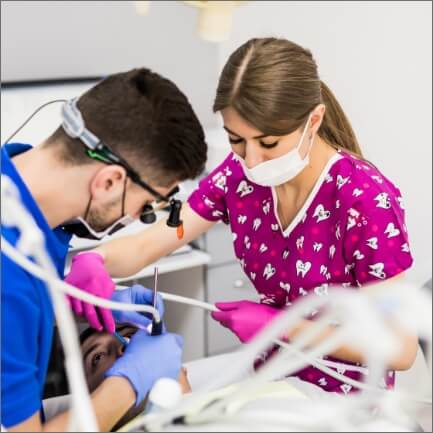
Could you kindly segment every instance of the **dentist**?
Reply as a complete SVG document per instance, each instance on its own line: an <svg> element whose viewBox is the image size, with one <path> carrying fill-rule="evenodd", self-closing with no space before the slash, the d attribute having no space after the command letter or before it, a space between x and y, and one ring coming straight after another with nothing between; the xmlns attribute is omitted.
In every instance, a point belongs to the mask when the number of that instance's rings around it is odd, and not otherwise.
<svg viewBox="0 0 433 433"><path fill-rule="evenodd" d="M45 236L46 248L62 279L68 246L72 233L98 239L117 230L138 217L145 220L151 212L154 200L178 204L169 194L180 181L197 176L202 171L206 157L206 147L202 128L188 100L172 82L147 69L137 69L107 77L76 100L66 102L63 107L63 123L50 137L37 147L17 143L3 146L1 152L1 169L17 186L23 203ZM67 431L69 412L63 413L45 423L41 401L52 342L54 314L48 290L43 282L20 267L1 253L1 345L1 423L10 431ZM137 331L124 353L106 373L104 380L91 395L100 431L109 431L132 406L140 404L155 382L162 377L178 378L181 366L182 342L180 337L172 334L151 337L144 331ZM99 294L122 302L152 303L152 292L139 286L113 295L114 285L109 278L102 279L97 267L81 268L101 283ZM16 228L1 226L1 235L15 246L20 236ZM122 313L120 320L146 325L151 321L136 314ZM99 310L101 320L110 332L115 331L111 311ZM94 306L85 305L81 313L92 319L97 316ZM99 256L96 262L102 268L103 259ZM84 263L78 255L74 263ZM78 308L74 299L72 305Z"/></svg>

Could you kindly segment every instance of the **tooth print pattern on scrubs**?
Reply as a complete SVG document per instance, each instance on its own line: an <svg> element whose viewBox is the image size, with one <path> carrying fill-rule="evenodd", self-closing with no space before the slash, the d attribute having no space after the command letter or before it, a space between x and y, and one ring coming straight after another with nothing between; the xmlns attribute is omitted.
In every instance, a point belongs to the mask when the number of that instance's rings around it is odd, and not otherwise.
<svg viewBox="0 0 433 433"><path fill-rule="evenodd" d="M317 296L327 296L329 285L336 284L356 288L369 282L381 282L402 272L411 266L413 261L409 247L407 231L404 220L404 209L400 191L372 165L342 151L336 153L329 161L302 208L285 230L281 227L277 212L277 199L273 188L260 186L251 182L246 178L239 162L232 153L201 182L188 201L193 210L207 220L228 222L233 234L234 250L243 270L255 287L262 303L282 308L288 307L299 298L313 292ZM312 367L307 367L296 374L299 378L315 384L328 391L348 393L355 389ZM365 369L357 364L344 361L348 368L352 367L356 371L348 371L341 366L338 371L356 380L363 380L362 373ZM382 386L392 387L394 383L394 371L386 374ZM313 319L318 312L312 310L308 318ZM325 360L343 362L328 355Z"/></svg>

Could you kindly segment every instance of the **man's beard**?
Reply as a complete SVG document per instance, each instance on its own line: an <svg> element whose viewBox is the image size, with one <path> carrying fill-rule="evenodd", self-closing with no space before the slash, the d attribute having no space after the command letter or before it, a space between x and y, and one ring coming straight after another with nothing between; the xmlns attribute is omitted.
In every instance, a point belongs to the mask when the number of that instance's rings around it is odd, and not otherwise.
<svg viewBox="0 0 433 433"><path fill-rule="evenodd" d="M117 220L117 219L122 217L121 210L121 203L119 199L117 199L105 205L103 209L90 209L86 219L86 222L97 232L102 232ZM110 212L113 208L117 208L119 211L119 215L113 221L109 222L106 221L106 215L112 213Z"/></svg>

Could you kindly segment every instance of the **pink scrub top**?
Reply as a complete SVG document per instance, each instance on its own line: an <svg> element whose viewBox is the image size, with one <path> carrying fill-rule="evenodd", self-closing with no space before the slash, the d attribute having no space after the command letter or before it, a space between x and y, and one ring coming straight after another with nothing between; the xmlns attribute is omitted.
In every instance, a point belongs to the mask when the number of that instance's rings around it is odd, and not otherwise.
<svg viewBox="0 0 433 433"><path fill-rule="evenodd" d="M203 180L189 198L188 203L194 211L206 220L215 221L221 220L230 225L233 236L235 253L245 273L255 287L260 297L260 302L280 308L288 308L301 297L311 293L317 296L327 296L329 285L336 284L356 288L371 282L379 282L390 278L409 268L413 261L409 248L407 231L404 220L404 209L400 192L396 186L385 177L372 165L344 152L337 152L328 162L303 206L287 228L282 228L277 211L277 198L274 188L256 185L247 179L233 152L211 173ZM311 366L296 373L299 378L319 386L327 391L348 393L356 390ZM332 368L334 361L339 363L338 372L357 380L362 380L367 367L327 356L322 358ZM389 371L383 379L381 386L391 388L394 383L394 371ZM313 319L319 313L312 310L307 318Z"/></svg>

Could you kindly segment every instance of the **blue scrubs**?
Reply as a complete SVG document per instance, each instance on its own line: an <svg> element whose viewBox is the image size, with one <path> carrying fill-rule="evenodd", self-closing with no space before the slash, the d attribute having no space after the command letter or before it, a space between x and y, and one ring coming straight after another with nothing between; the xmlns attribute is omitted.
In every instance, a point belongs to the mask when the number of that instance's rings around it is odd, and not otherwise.
<svg viewBox="0 0 433 433"><path fill-rule="evenodd" d="M54 320L54 314L48 290L44 283L21 268L1 252L1 409L1 424L7 428L22 422L41 410L41 402L51 349ZM20 144L4 145L1 150L1 173L9 176L17 186L23 203L45 236L46 248L57 269L59 277L63 278L65 261L71 235L65 232L61 228L51 229L33 197L17 171L11 159L14 155L29 150L32 146ZM1 225L1 235L14 246L19 238L18 229Z"/></svg>

